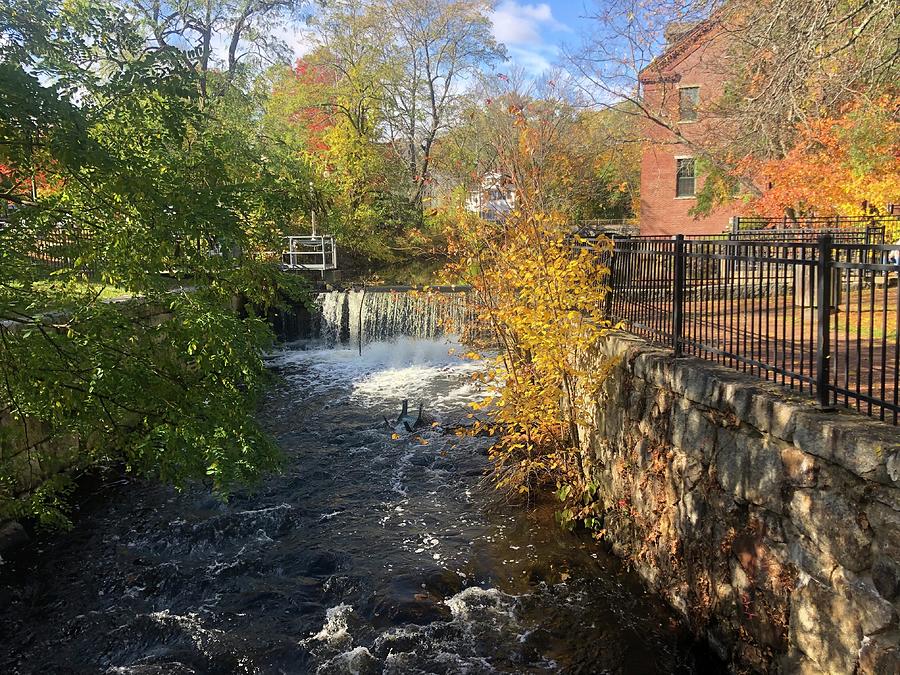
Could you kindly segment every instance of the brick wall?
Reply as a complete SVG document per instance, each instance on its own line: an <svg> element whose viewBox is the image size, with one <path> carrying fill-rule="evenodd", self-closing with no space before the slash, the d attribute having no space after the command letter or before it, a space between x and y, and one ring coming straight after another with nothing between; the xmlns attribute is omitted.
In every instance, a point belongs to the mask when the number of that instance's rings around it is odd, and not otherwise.
<svg viewBox="0 0 900 675"><path fill-rule="evenodd" d="M644 133L645 139L641 169L641 234L697 234L718 233L725 230L735 209L728 207L721 208L709 216L699 219L688 214L697 201L691 197L676 198L676 157L697 157L699 152L691 147L690 142L708 140L711 136L727 134L726 124L715 116L715 105L721 95L725 76L721 58L727 46L724 35L715 28L685 38L641 74L643 103L656 121L646 119ZM697 122L679 121L679 88L699 85L700 98ZM677 130L689 143L682 143L672 129ZM702 176L698 176L697 190L703 185Z"/></svg>

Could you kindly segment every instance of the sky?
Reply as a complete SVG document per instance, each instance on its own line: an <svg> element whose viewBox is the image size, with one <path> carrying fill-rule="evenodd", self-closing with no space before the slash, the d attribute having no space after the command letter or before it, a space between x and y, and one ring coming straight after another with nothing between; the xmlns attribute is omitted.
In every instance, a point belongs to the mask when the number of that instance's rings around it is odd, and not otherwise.
<svg viewBox="0 0 900 675"><path fill-rule="evenodd" d="M506 45L511 64L525 69L529 74L538 75L551 68L559 58L561 44L578 45L580 35L590 22L585 17L592 4L589 0L548 0L544 2L521 2L517 0L501 0L491 16L495 38Z"/></svg>
<svg viewBox="0 0 900 675"><path fill-rule="evenodd" d="M506 45L510 60L506 68L521 67L530 75L537 76L550 69L558 59L562 43L575 46L580 42L580 34L590 26L585 7L593 7L593 0L557 0L535 1L500 0L491 16L495 39ZM302 56L310 47L310 41L303 33L302 29L293 28L280 31L278 35L294 48L296 56Z"/></svg>

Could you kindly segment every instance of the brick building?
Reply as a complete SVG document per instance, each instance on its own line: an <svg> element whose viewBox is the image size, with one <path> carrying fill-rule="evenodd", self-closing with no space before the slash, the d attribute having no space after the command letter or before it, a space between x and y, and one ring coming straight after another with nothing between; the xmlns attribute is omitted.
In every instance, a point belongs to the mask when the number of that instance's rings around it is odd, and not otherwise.
<svg viewBox="0 0 900 675"><path fill-rule="evenodd" d="M641 72L639 77L643 103L649 114L645 122L645 138L641 167L641 204L640 217L642 234L703 234L723 232L734 209L724 206L706 217L697 219L688 213L696 202L695 195L704 182L697 170L696 153L689 143L722 132L720 119L716 119L712 108L723 92L725 77L721 59L725 49L725 34L717 20L709 20L688 28L671 27L667 36L669 45L664 53ZM688 143L679 138L673 130L677 130Z"/></svg>

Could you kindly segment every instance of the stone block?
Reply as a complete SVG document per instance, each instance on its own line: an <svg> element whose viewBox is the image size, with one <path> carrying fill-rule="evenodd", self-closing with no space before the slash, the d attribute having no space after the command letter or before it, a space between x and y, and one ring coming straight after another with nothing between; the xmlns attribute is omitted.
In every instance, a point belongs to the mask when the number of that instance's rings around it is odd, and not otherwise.
<svg viewBox="0 0 900 675"><path fill-rule="evenodd" d="M820 550L814 542L800 532L788 521L785 527L787 534L787 560L804 574L810 576L823 583L830 583L831 576L838 563L831 555Z"/></svg>
<svg viewBox="0 0 900 675"><path fill-rule="evenodd" d="M864 638L860 651L857 675L900 675L900 632L894 631L880 635Z"/></svg>
<svg viewBox="0 0 900 675"><path fill-rule="evenodd" d="M793 675L830 675L829 671L824 670L815 662L804 656L799 657L799 658L785 662L781 668L781 672L790 673Z"/></svg>
<svg viewBox="0 0 900 675"><path fill-rule="evenodd" d="M895 484L900 482L900 450L894 450L887 453L885 463L888 476Z"/></svg>
<svg viewBox="0 0 900 675"><path fill-rule="evenodd" d="M790 442L796 427L796 415L803 409L801 405L794 401L784 399L779 395L768 390L746 384L742 386L743 391L737 394L737 388L742 385L736 382L732 389L737 404L732 407L736 415L762 433L770 434L779 439Z"/></svg>
<svg viewBox="0 0 900 675"><path fill-rule="evenodd" d="M900 447L896 430L863 417L849 413L843 414L806 411L797 415L793 442L802 451L831 461L860 477L886 484L900 486L898 482L889 476L887 464Z"/></svg>
<svg viewBox="0 0 900 675"><path fill-rule="evenodd" d="M690 401L705 405L709 400L713 384L712 383L713 377L708 367L692 359L678 362L674 369L673 386L673 391Z"/></svg>
<svg viewBox="0 0 900 675"><path fill-rule="evenodd" d="M769 433L774 407L774 401L766 392L758 391L753 391L751 395L746 419L745 421L762 433Z"/></svg>
<svg viewBox="0 0 900 675"><path fill-rule="evenodd" d="M800 487L812 487L816 485L817 473L816 459L811 455L805 453L794 446L787 445L781 448L781 458L785 479L789 484Z"/></svg>
<svg viewBox="0 0 900 675"><path fill-rule="evenodd" d="M866 507L866 514L867 520L875 536L875 547L879 554L900 564L900 512L891 507L879 501L873 501Z"/></svg>
<svg viewBox="0 0 900 675"><path fill-rule="evenodd" d="M789 514L793 522L804 535L816 544L819 549L833 557L842 565L853 571L860 571L870 566L872 558L872 533L864 513L841 494L831 491L811 489L798 489L794 493L788 508Z"/></svg>
<svg viewBox="0 0 900 675"><path fill-rule="evenodd" d="M672 405L671 423L672 434L671 439L673 446L696 456L707 457L712 457L714 452L718 428L706 415L704 409L683 399L679 398Z"/></svg>
<svg viewBox="0 0 900 675"><path fill-rule="evenodd" d="M809 658L825 671L834 675L852 675L856 669L857 655L862 642L863 635L855 609L850 601L829 587L814 580L810 580L792 594L790 625L792 642Z"/></svg>
<svg viewBox="0 0 900 675"><path fill-rule="evenodd" d="M872 578L876 589L880 595L889 601L895 601L900 595L900 566L897 561L891 559L886 557L878 557L873 564L872 569Z"/></svg>
<svg viewBox="0 0 900 675"><path fill-rule="evenodd" d="M764 437L750 434L741 430L736 431L720 429L717 436L716 471L717 478L721 487L739 503L747 502L761 506L778 513L782 507L781 491L783 474L779 449Z"/></svg>
<svg viewBox="0 0 900 675"><path fill-rule="evenodd" d="M649 352L641 353L634 359L633 368L634 377L641 379L659 388L669 388L670 386L668 358L657 352Z"/></svg>
<svg viewBox="0 0 900 675"><path fill-rule="evenodd" d="M707 506L702 497L692 492L688 492L682 496L681 500L677 503L676 523L676 527L683 538L688 539L694 538L695 534L701 529L704 517L708 512Z"/></svg>
<svg viewBox="0 0 900 675"><path fill-rule="evenodd" d="M774 436L788 442L792 441L793 435L796 429L797 417L801 408L796 403L787 401L779 400L773 396L773 400L772 415L770 419L768 431Z"/></svg>
<svg viewBox="0 0 900 675"><path fill-rule="evenodd" d="M852 606L857 616L857 621L864 635L871 635L882 632L897 624L897 614L892 604L883 598L878 592L871 579L857 575L839 566L832 575L832 585L836 592L844 597Z"/></svg>

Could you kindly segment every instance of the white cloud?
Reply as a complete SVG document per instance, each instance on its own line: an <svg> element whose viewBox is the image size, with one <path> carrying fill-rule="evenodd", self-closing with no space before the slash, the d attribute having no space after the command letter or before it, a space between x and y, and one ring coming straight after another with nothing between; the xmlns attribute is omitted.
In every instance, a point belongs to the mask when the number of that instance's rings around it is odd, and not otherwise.
<svg viewBox="0 0 900 675"><path fill-rule="evenodd" d="M497 40L509 46L518 45L539 44L543 42L542 29L547 28L557 31L567 31L571 29L557 21L553 16L551 7L547 3L529 4L521 4L513 0L503 0L491 14L494 35Z"/></svg>
<svg viewBox="0 0 900 675"><path fill-rule="evenodd" d="M508 52L511 59L514 63L524 68L527 73L533 76L537 76L545 72L549 71L552 67L551 61L556 57L556 49L525 49L517 47L509 47Z"/></svg>

